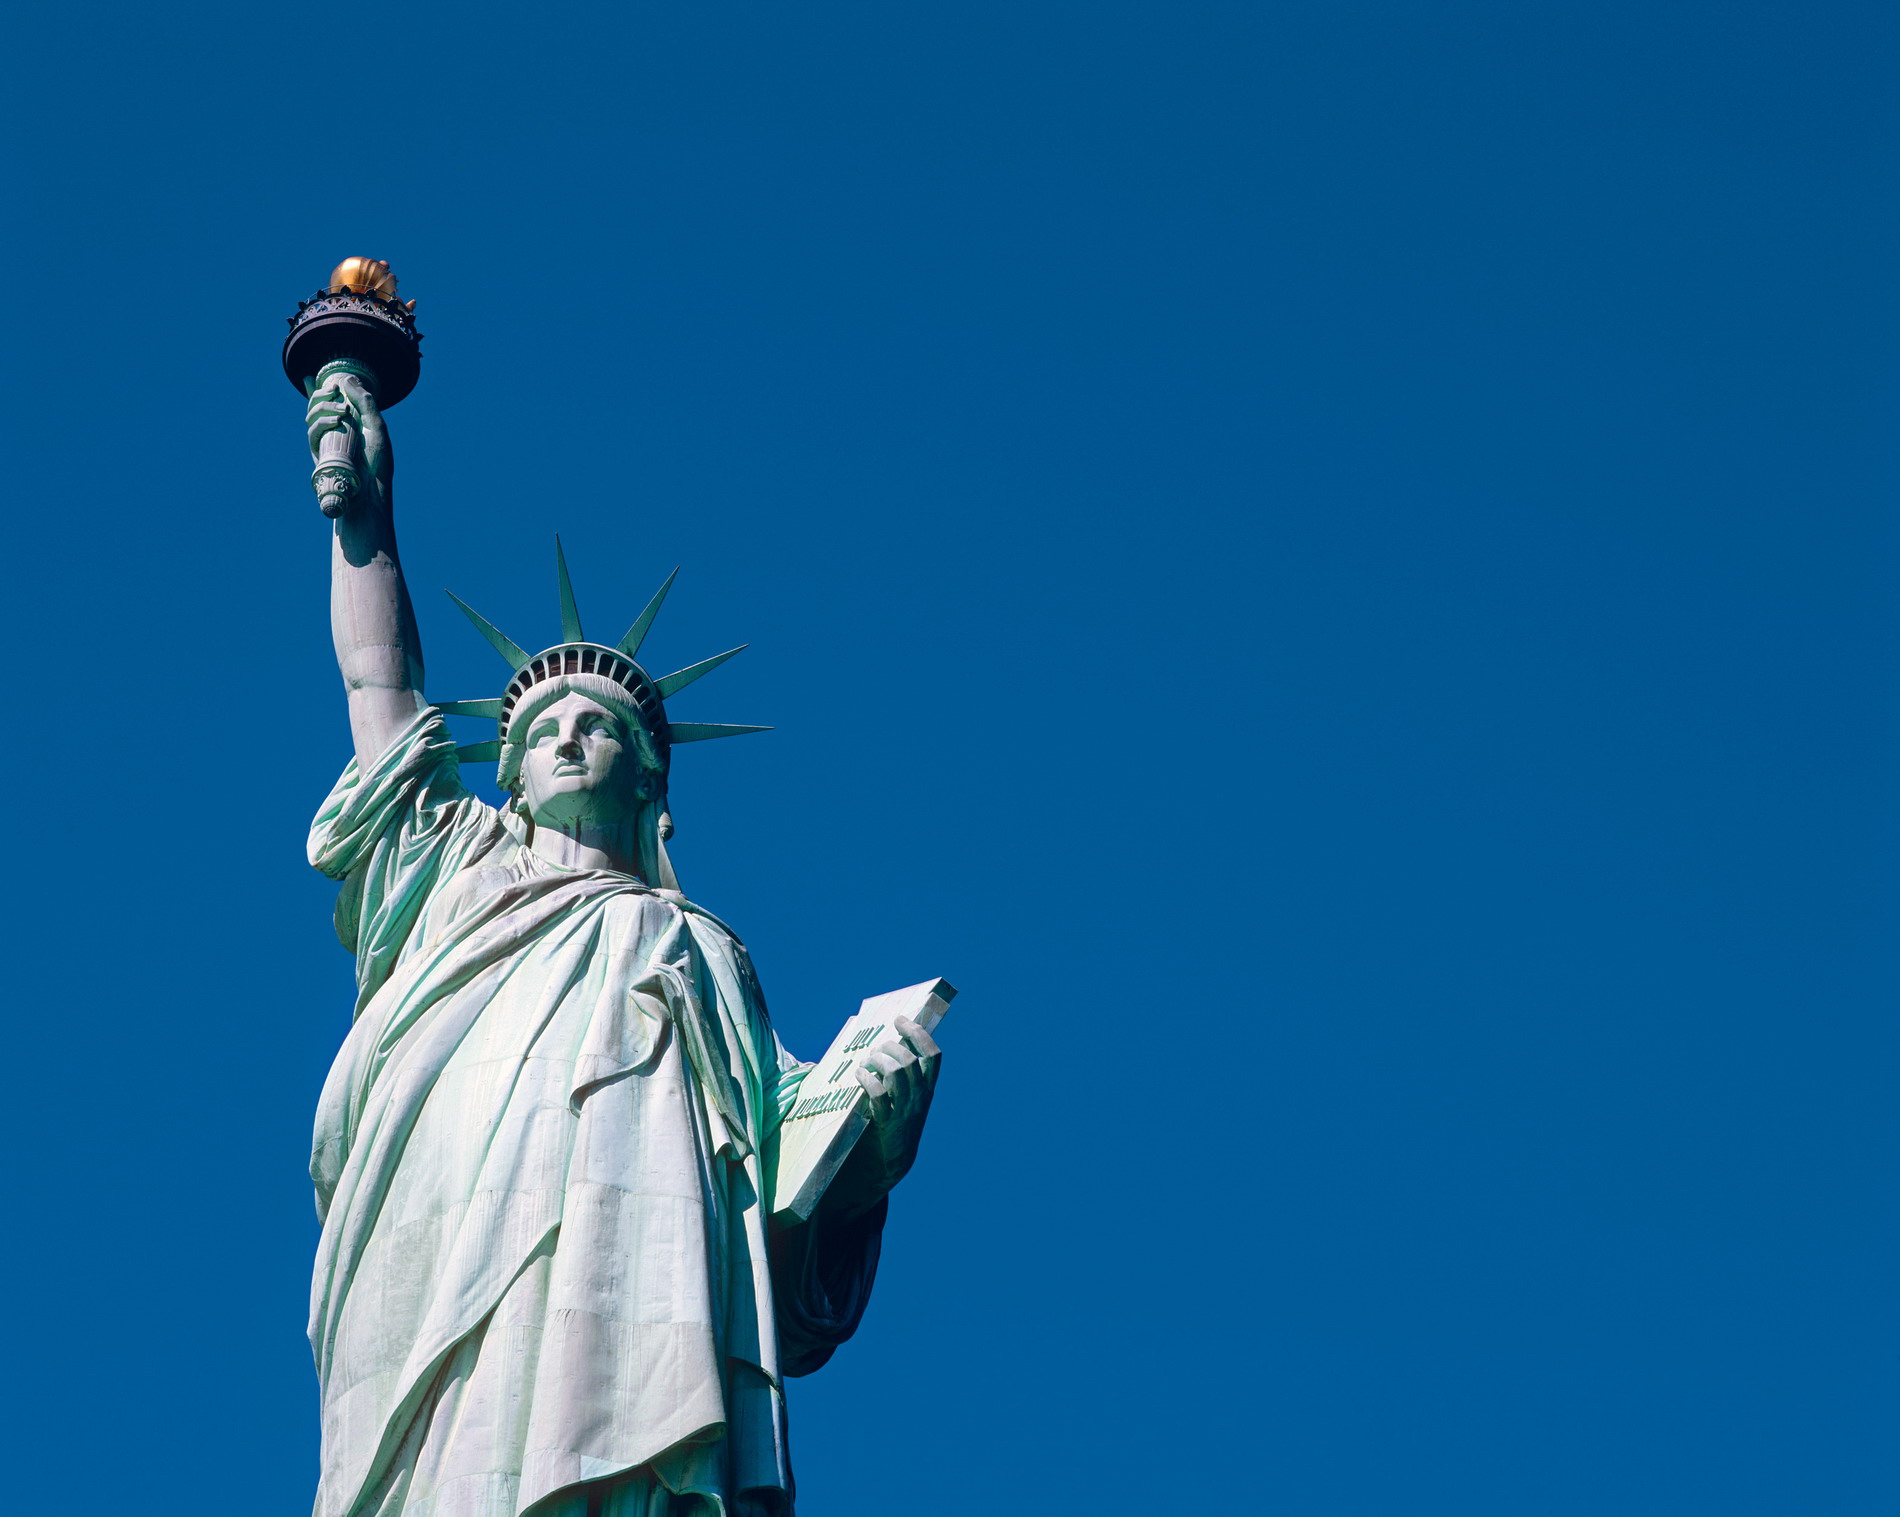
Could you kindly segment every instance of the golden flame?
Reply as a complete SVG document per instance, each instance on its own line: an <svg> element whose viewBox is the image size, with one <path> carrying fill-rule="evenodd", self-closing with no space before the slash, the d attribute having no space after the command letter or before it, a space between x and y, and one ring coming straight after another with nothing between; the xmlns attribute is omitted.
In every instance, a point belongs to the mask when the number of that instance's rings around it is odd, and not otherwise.
<svg viewBox="0 0 1900 1517"><path fill-rule="evenodd" d="M397 280L388 261L351 256L340 263L330 275L328 286L329 293L357 292L373 294L385 300L394 300L397 289Z"/></svg>

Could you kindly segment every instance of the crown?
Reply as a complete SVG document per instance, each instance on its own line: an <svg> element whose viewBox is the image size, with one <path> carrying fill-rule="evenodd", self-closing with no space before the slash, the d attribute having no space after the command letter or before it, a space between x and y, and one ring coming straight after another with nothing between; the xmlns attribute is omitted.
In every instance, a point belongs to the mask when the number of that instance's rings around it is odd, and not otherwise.
<svg viewBox="0 0 1900 1517"><path fill-rule="evenodd" d="M616 645L589 642L584 634L559 536L555 539L563 641L533 656L452 592L446 592L514 673L500 698L434 703L445 714L491 718L499 723L499 738L457 748L457 757L464 761L478 762L498 760L511 734L511 721L534 687L565 675L583 674L605 679L621 689L652 740L663 768L671 745L772 730L764 726L669 722L663 702L745 649L744 644L658 678L650 676L635 658L679 571L675 567Z"/></svg>

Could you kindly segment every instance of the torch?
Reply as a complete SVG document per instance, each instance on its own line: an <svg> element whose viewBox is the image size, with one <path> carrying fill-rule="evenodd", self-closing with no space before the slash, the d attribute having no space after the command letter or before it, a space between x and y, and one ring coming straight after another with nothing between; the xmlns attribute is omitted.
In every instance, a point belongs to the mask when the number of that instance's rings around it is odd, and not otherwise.
<svg viewBox="0 0 1900 1517"><path fill-rule="evenodd" d="M414 322L415 300L404 303L396 298L397 281L387 261L349 257L332 272L326 288L299 303L283 348L283 368L289 380L307 399L335 372L353 372L365 385L381 410L396 404L413 391L420 374L420 336ZM327 517L338 517L363 487L353 461L355 429L347 425L327 432L321 439L311 482Z"/></svg>

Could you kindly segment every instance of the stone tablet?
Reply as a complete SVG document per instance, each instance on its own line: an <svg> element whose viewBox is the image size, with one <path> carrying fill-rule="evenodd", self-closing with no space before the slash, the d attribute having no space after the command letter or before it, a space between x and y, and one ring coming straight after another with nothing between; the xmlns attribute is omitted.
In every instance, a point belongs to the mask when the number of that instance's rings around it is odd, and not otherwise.
<svg viewBox="0 0 1900 1517"><path fill-rule="evenodd" d="M772 1214L780 1224L807 1220L869 1121L866 1111L869 1096L855 1076L864 1056L886 1039L897 1016L907 1016L932 1033L957 992L946 980L937 979L865 999L858 1013L846 1021L825 1056L805 1075L796 1100L779 1128L777 1162L774 1174Z"/></svg>

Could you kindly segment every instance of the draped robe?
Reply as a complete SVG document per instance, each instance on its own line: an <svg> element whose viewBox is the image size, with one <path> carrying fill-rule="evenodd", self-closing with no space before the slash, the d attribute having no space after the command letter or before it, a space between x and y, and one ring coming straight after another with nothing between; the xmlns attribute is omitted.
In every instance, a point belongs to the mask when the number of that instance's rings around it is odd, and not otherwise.
<svg viewBox="0 0 1900 1517"><path fill-rule="evenodd" d="M357 960L358 1012L320 1099L311 1163L323 1228L313 1277L310 1332L322 1393L322 1470L314 1517L655 1517L667 1513L788 1513L792 1506L782 1379L817 1368L857 1325L875 1271L883 1205L849 1222L826 1217L769 1238L767 1184L775 1130L806 1069L777 1042L744 946L724 924L680 896L613 871L563 869L532 853L498 812L464 790L441 715L427 707L366 771L350 764L311 828L311 863L342 883L336 927Z"/></svg>

